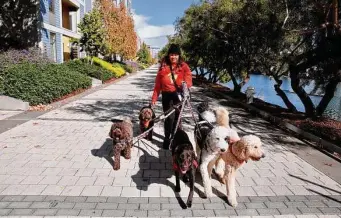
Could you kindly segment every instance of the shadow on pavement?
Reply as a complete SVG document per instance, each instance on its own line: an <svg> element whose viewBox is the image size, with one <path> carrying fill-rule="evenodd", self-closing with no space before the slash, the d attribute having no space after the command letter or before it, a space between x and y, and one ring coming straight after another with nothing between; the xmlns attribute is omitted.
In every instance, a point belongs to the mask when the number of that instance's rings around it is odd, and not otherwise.
<svg viewBox="0 0 341 218"><path fill-rule="evenodd" d="M322 188L332 191L341 195L341 192L337 190L333 189L321 184L316 183L298 176L291 174L287 174L290 176L295 178L306 182ZM306 189L308 190L318 194L326 197L327 196L317 191L310 189ZM341 203L341 201L340 201L336 199L332 198L334 200L338 202L339 203ZM332 197L327 197L330 198Z"/></svg>
<svg viewBox="0 0 341 218"><path fill-rule="evenodd" d="M119 116L123 116L130 117L134 123L138 121L138 113L142 107L148 105L147 102L142 99L136 100L131 99L129 100L125 100L113 100L99 101L87 103L82 103L78 105L66 108L66 110L75 113L85 114L93 116L95 120L100 121L109 121L113 118Z"/></svg>
<svg viewBox="0 0 341 218"><path fill-rule="evenodd" d="M113 143L111 138L107 138L106 140L99 149L92 149L91 152L92 155L97 157L104 158L109 162L112 167L114 166L114 161L112 157L113 157Z"/></svg>

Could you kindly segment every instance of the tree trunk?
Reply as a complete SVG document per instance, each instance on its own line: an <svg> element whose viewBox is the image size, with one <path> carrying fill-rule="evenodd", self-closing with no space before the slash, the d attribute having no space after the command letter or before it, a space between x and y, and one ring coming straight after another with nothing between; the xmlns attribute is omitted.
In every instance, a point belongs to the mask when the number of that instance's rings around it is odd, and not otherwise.
<svg viewBox="0 0 341 218"><path fill-rule="evenodd" d="M240 83L239 85L235 77L232 72L230 73L229 74L233 83L234 87L233 91L237 94L239 94L241 92L241 88Z"/></svg>
<svg viewBox="0 0 341 218"><path fill-rule="evenodd" d="M280 87L282 83L282 79L281 81L277 76L278 75L274 76L274 78L277 83L277 84L274 85L275 90L277 93L282 99L286 106L289 110L291 112L297 112L297 111L296 107L292 104L288 98L285 93Z"/></svg>
<svg viewBox="0 0 341 218"><path fill-rule="evenodd" d="M334 96L335 91L340 80L339 78L332 78L327 85L325 91L325 93L319 104L316 109L316 114L317 116L321 116L326 109L329 103Z"/></svg>
<svg viewBox="0 0 341 218"><path fill-rule="evenodd" d="M315 107L310 98L306 92L300 85L300 79L298 78L298 74L297 70L293 64L289 64L289 69L291 81L291 86L294 91L298 96L302 102L305 108L305 114L309 117L314 117L315 115Z"/></svg>
<svg viewBox="0 0 341 218"><path fill-rule="evenodd" d="M204 69L201 67L199 67L200 72L200 76L204 76L205 74Z"/></svg>
<svg viewBox="0 0 341 218"><path fill-rule="evenodd" d="M198 78L199 74L199 72L196 66L195 69L194 69L196 74L196 78Z"/></svg>
<svg viewBox="0 0 341 218"><path fill-rule="evenodd" d="M240 84L239 82L239 86L242 88L250 79L250 77L248 73L247 76L245 79L244 78Z"/></svg>

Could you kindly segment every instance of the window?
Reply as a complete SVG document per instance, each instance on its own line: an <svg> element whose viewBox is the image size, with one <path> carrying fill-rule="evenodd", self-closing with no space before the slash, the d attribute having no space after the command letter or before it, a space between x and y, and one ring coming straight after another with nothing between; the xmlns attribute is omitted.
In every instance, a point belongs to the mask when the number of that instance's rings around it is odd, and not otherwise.
<svg viewBox="0 0 341 218"><path fill-rule="evenodd" d="M48 0L49 6L49 11L53 13L54 13L54 4L55 0Z"/></svg>
<svg viewBox="0 0 341 218"><path fill-rule="evenodd" d="M57 55L56 40L56 34L51 32L50 35L50 42L51 54L51 58L55 63L57 60Z"/></svg>

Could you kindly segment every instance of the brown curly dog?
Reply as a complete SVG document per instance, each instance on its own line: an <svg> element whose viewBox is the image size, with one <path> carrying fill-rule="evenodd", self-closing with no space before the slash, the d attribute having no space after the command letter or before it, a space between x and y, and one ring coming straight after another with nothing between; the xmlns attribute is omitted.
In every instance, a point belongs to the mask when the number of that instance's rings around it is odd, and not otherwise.
<svg viewBox="0 0 341 218"><path fill-rule="evenodd" d="M153 110L150 106L146 106L141 109L139 115L139 119L140 129L141 133L142 133L148 130L154 126L154 122L153 119L155 119L155 114ZM150 140L148 141L152 141L153 131L154 130L150 130L146 136L143 138Z"/></svg>
<svg viewBox="0 0 341 218"><path fill-rule="evenodd" d="M133 143L132 138L133 140L133 126L131 120L128 118L121 121L113 121L113 123L110 130L109 135L113 140L113 144L114 164L113 169L115 170L119 170L120 168L120 158L122 152L125 159L130 159L131 157L131 150Z"/></svg>

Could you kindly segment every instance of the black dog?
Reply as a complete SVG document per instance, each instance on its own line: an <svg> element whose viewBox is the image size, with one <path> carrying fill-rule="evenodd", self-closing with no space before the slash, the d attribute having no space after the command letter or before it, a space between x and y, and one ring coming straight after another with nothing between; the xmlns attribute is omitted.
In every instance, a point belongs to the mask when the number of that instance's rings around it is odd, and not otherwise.
<svg viewBox="0 0 341 218"><path fill-rule="evenodd" d="M199 118L199 122L195 125L194 134L195 139L196 143L200 149L200 150L205 149L207 149L205 145L205 142L208 135L213 128L213 125L208 121L212 121L212 119L216 119L214 118L214 114L215 113L210 110L208 102L204 102L200 103L197 107L198 114Z"/></svg>
<svg viewBox="0 0 341 218"><path fill-rule="evenodd" d="M192 203L194 187L196 169L198 165L197 159L192 145L186 132L179 128L176 133L171 147L172 151L173 165L173 169L175 173L176 179L176 184L175 191L179 193L181 189L180 186L180 178L179 180L180 173L184 177L188 177L190 185L190 190L187 201L187 207L191 207Z"/></svg>
<svg viewBox="0 0 341 218"><path fill-rule="evenodd" d="M142 133L148 130L154 126L154 120L156 116L153 110L150 106L145 106L140 110L139 117L139 121L140 129L141 133ZM153 131L153 129L148 132L148 134L143 138L150 140L148 141L152 141Z"/></svg>

